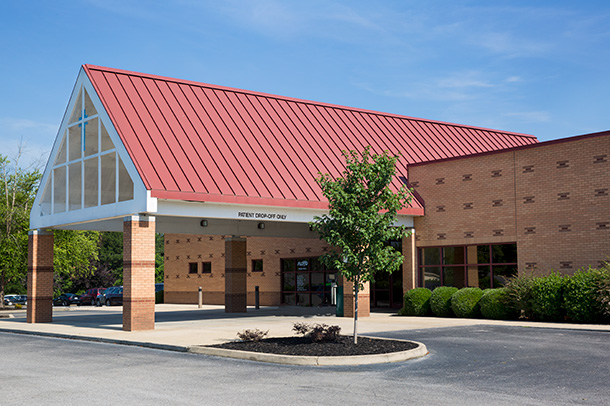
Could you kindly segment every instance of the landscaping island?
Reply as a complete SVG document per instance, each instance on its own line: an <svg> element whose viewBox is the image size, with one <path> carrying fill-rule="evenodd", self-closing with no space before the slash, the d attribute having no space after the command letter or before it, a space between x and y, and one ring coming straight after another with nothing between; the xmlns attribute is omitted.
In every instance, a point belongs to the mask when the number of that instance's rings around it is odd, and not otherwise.
<svg viewBox="0 0 610 406"><path fill-rule="evenodd" d="M379 354L384 354L405 351L417 348L419 344L409 341L405 341L359 337L357 346L353 344L353 337L349 336L341 336L335 341L331 341L313 342L309 337L284 337L263 339L259 341L241 341L231 342L210 346L208 347L252 352L285 355L300 356L327 357L368 355Z"/></svg>

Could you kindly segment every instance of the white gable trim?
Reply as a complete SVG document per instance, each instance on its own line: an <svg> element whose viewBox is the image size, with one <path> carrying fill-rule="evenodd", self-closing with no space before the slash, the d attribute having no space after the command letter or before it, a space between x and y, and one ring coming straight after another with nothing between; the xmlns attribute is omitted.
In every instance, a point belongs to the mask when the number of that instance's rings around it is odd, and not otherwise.
<svg viewBox="0 0 610 406"><path fill-rule="evenodd" d="M82 223L120 216L126 216L148 211L157 204L149 196L139 174L99 97L85 71L81 68L58 132L50 155L44 170L40 185L30 215L30 228L35 229L59 227L69 224ZM134 184L134 196L133 200L126 201L62 212L42 215L41 205L44 191L47 184L51 186L54 163L67 130L71 114L82 88L86 90L97 112L98 117L103 123L115 147L116 153L123 163ZM85 223L82 229L87 230Z"/></svg>

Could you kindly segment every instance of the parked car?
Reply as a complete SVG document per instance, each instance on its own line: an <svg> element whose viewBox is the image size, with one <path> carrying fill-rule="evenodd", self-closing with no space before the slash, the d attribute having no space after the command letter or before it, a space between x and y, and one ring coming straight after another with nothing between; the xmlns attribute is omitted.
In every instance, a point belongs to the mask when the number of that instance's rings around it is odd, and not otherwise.
<svg viewBox="0 0 610 406"><path fill-rule="evenodd" d="M14 303L16 304L27 305L27 295L16 295L16 300Z"/></svg>
<svg viewBox="0 0 610 406"><path fill-rule="evenodd" d="M81 304L86 305L96 305L96 299L100 293L100 292L106 290L103 288L90 288L82 295L81 296Z"/></svg>
<svg viewBox="0 0 610 406"><path fill-rule="evenodd" d="M62 293L61 295L54 299L53 300L53 305L56 306L69 306L72 304L77 304L79 307L81 302L80 297L72 293Z"/></svg>
<svg viewBox="0 0 610 406"><path fill-rule="evenodd" d="M108 302L109 295L115 295L118 291L120 288L120 295L121 299L120 300L120 304L122 304L122 295L123 287L121 286L114 286L116 287L111 287L106 289L97 296L96 301L96 305L99 306L107 305L107 306L111 305L107 303L111 303L116 304L117 299L113 299L112 302ZM113 296L111 297L115 297L117 296Z"/></svg>
<svg viewBox="0 0 610 406"><path fill-rule="evenodd" d="M123 303L123 288L124 287L121 286L117 287L110 288L105 292L104 296L105 300L104 302L106 306L118 305L122 305Z"/></svg>
<svg viewBox="0 0 610 406"><path fill-rule="evenodd" d="M112 288L105 288L99 290L97 295L95 299L95 305L99 307L99 306L103 306L105 303L105 298L104 296L106 292L107 291Z"/></svg>
<svg viewBox="0 0 610 406"><path fill-rule="evenodd" d="M14 305L18 299L18 296L20 295L5 295L4 298L4 305Z"/></svg>

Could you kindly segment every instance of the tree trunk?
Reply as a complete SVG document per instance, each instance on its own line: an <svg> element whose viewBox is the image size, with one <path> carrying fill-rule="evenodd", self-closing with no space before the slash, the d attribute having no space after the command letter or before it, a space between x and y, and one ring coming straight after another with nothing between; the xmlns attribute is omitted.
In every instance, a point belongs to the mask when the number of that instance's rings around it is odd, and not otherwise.
<svg viewBox="0 0 610 406"><path fill-rule="evenodd" d="M355 309L354 310L354 325L353 342L355 346L357 343L357 333L358 311L358 300L359 284L356 280L354 283L354 293L355 291L354 305Z"/></svg>

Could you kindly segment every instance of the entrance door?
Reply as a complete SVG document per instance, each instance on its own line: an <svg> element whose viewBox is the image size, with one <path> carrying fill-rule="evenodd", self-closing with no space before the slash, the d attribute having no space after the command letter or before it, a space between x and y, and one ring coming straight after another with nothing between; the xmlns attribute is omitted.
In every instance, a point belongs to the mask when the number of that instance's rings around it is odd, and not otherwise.
<svg viewBox="0 0 610 406"><path fill-rule="evenodd" d="M371 307L386 308L401 308L403 300L402 275L401 269L400 269L391 274L384 272L377 273L375 277L376 281L371 287Z"/></svg>

